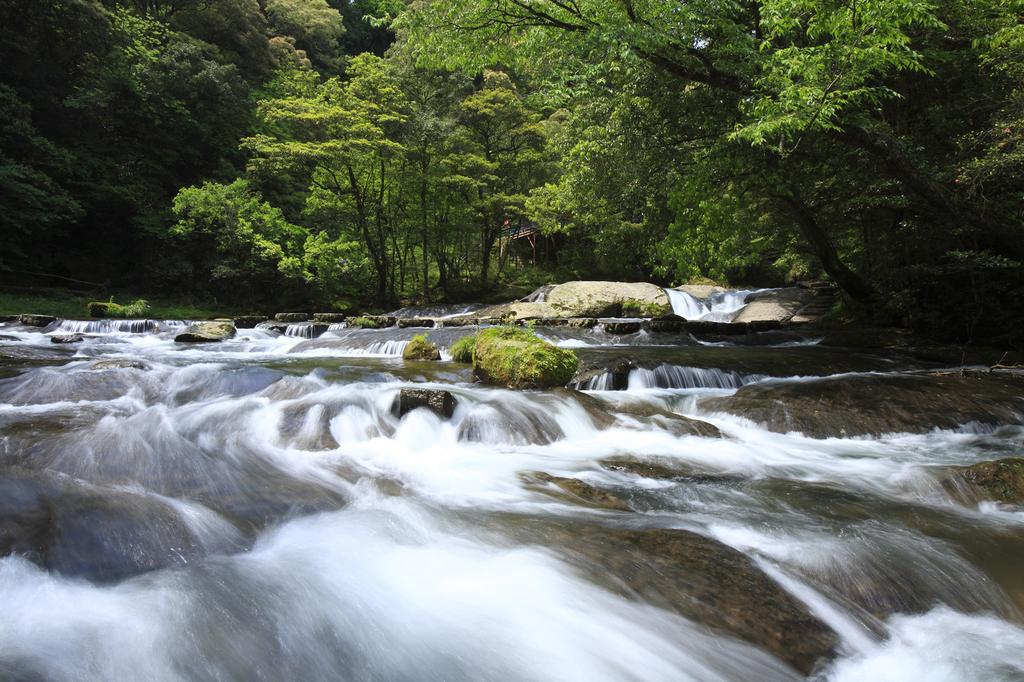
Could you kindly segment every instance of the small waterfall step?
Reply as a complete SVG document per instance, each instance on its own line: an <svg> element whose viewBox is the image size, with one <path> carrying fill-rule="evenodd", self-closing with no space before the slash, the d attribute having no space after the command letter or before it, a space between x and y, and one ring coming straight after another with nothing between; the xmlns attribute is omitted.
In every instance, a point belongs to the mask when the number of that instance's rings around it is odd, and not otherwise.
<svg viewBox="0 0 1024 682"><path fill-rule="evenodd" d="M796 324L802 324L816 321L831 311L838 295L838 289L833 284L815 283L809 287L814 291L814 297L791 318L790 322Z"/></svg>

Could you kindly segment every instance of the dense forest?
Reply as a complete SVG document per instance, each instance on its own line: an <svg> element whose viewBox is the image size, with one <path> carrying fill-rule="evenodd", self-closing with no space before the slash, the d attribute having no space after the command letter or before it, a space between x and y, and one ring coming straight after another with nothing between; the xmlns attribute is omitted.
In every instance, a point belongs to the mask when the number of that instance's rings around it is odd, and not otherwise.
<svg viewBox="0 0 1024 682"><path fill-rule="evenodd" d="M847 307L889 322L960 338L1013 334L1024 314L1024 3L1019 0L409 0L0 0L0 280L14 286L77 280L118 290L208 297L250 306L305 302L331 308L483 296L503 282L577 278L639 279L668 284L703 278L744 285L828 278L842 290ZM510 236L536 230L532 248Z"/></svg>

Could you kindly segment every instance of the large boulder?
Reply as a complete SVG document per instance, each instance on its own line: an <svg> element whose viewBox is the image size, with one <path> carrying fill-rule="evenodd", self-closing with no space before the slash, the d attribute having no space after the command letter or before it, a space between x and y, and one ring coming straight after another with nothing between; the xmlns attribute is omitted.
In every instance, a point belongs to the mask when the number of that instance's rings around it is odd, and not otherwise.
<svg viewBox="0 0 1024 682"><path fill-rule="evenodd" d="M1016 373L960 373L838 376L818 379L753 384L742 387L732 396L710 398L699 403L704 412L730 412L758 422L775 432L797 431L814 438L845 437L901 432L922 433L938 428L950 429L974 422L987 425L1024 424L1024 377Z"/></svg>
<svg viewBox="0 0 1024 682"><path fill-rule="evenodd" d="M565 386L575 375L578 365L577 357L571 350L554 346L541 339L530 330L509 327L496 327L481 330L477 335L473 361L475 375L483 382L515 388L545 388Z"/></svg>
<svg viewBox="0 0 1024 682"><path fill-rule="evenodd" d="M746 300L746 304L733 319L733 323L774 322L784 322L789 320L802 308L814 298L813 290L797 287L772 290L750 294Z"/></svg>
<svg viewBox="0 0 1024 682"><path fill-rule="evenodd" d="M718 285L702 284L689 284L676 287L674 288L698 299L707 299L716 294L727 291L727 289Z"/></svg>
<svg viewBox="0 0 1024 682"><path fill-rule="evenodd" d="M194 343L221 342L236 336L236 329L234 323L229 320L214 320L193 323L182 332L175 336L175 342Z"/></svg>
<svg viewBox="0 0 1024 682"><path fill-rule="evenodd" d="M573 281L554 286L546 295L545 303L556 311L556 316L565 317L589 317L618 316L622 313L624 303L638 312L645 308L649 311L658 311L662 314L666 311L671 311L671 304L663 288L657 285L643 282Z"/></svg>

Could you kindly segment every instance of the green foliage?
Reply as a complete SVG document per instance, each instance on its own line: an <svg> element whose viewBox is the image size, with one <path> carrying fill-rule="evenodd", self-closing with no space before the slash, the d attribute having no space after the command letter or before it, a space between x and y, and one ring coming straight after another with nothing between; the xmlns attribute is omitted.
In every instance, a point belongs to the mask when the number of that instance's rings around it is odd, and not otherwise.
<svg viewBox="0 0 1024 682"><path fill-rule="evenodd" d="M515 327L494 327L481 330L476 335L473 363L476 374L485 381L513 388L542 388L564 386L574 377L578 367L578 359L572 350L556 347L539 338L533 331Z"/></svg>
<svg viewBox="0 0 1024 682"><path fill-rule="evenodd" d="M403 359L421 361L439 360L441 356L439 351L436 345L428 340L426 334L421 334L413 337L408 343L403 351Z"/></svg>
<svg viewBox="0 0 1024 682"><path fill-rule="evenodd" d="M346 319L346 325L352 328L375 329L381 329L389 326L384 318L368 316L360 316L358 317Z"/></svg>
<svg viewBox="0 0 1024 682"><path fill-rule="evenodd" d="M293 37L296 47L306 52L314 63L327 69L337 69L340 63L339 41L345 31L341 14L324 0L268 0L265 4L267 17L273 30L279 35Z"/></svg>
<svg viewBox="0 0 1024 682"><path fill-rule="evenodd" d="M453 361L472 364L474 360L475 349L477 338L476 333L461 337L453 343L449 350Z"/></svg>

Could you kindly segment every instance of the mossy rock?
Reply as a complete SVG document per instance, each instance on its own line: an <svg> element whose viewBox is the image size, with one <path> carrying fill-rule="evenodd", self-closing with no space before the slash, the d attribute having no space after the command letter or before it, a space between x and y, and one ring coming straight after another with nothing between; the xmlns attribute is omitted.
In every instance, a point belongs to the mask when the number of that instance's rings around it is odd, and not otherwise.
<svg viewBox="0 0 1024 682"><path fill-rule="evenodd" d="M330 324L343 323L346 319L346 314L337 312L318 312L313 314L313 321L321 323Z"/></svg>
<svg viewBox="0 0 1024 682"><path fill-rule="evenodd" d="M436 345L428 340L426 335L417 335L412 338L406 346L403 352L403 359L407 360L422 361L434 361L442 359L440 353Z"/></svg>
<svg viewBox="0 0 1024 682"><path fill-rule="evenodd" d="M94 301L87 304L87 307L90 317L97 318L101 318L116 317L116 309L121 307L118 304L111 302Z"/></svg>
<svg viewBox="0 0 1024 682"><path fill-rule="evenodd" d="M310 317L308 313L298 312L282 312L275 314L274 319L279 322L290 323L295 323L308 321Z"/></svg>
<svg viewBox="0 0 1024 682"><path fill-rule="evenodd" d="M472 364L474 359L476 342L476 334L471 334L458 339L450 348L450 353L453 361Z"/></svg>
<svg viewBox="0 0 1024 682"><path fill-rule="evenodd" d="M963 467L956 467L948 478L943 481L943 485L954 494L968 502L983 499L1012 504L1024 504L1024 458L1007 458L993 461L986 461Z"/></svg>
<svg viewBox="0 0 1024 682"><path fill-rule="evenodd" d="M350 327L368 329L381 329L390 327L395 325L395 318L388 316L372 316L364 315L357 317L348 319L346 324Z"/></svg>
<svg viewBox="0 0 1024 682"><path fill-rule="evenodd" d="M510 327L497 327L482 330L477 334L473 360L475 375L484 382L514 388L545 388L565 386L575 375L578 367L578 360L574 351L556 347L544 341L533 332L525 329Z"/></svg>
<svg viewBox="0 0 1024 682"><path fill-rule="evenodd" d="M146 316L150 311L150 305L145 299L139 299L127 304L119 304L112 301L95 301L87 304L87 308L90 316L94 318L134 318Z"/></svg>

